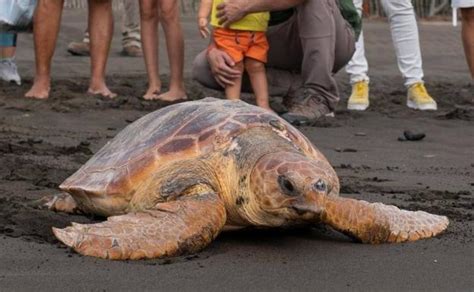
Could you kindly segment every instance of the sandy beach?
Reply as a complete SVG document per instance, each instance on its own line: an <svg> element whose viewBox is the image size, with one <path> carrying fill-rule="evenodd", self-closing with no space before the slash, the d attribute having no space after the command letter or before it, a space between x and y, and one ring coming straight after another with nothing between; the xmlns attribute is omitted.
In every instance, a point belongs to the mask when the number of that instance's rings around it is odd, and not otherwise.
<svg viewBox="0 0 474 292"><path fill-rule="evenodd" d="M86 21L85 12L66 10L63 16L63 23L53 66L53 88L50 99L43 101L28 100L22 97L32 83L34 68L32 35L20 35L17 62L25 83L20 87L0 82L0 291L47 290L52 291L191 290L298 291L302 290L339 291L343 290L370 291L472 291L474 287L474 211L474 86L468 74L463 54L459 28L453 28L447 23L420 23L420 31L427 88L438 101L439 110L435 112L421 112L410 110L405 106L405 90L398 70L387 22L365 22L367 54L371 70L371 108L362 114L345 110L345 100L351 91L344 71L338 74L342 99L336 113L336 118L321 120L316 126L299 128L329 159L341 179L341 196L393 204L409 210L420 210L448 216L451 223L447 231L436 238L403 244L363 245L324 227L296 230L244 230L224 232L208 248L197 254L162 260L116 262L81 256L67 249L54 238L50 227L63 227L73 222L92 222L101 219L56 213L32 208L31 201L58 192L57 187L66 178L73 173L110 139L128 124L149 112L161 108L163 104L139 99L147 87L143 59L120 57L120 28L117 21L108 69L110 88L120 95L113 101L86 95L90 59L70 56L66 51L67 42L81 38ZM221 93L205 89L192 81L190 74L193 57L206 46L206 41L200 39L192 17L183 19L186 38L186 82L189 98L194 99L210 96L222 97ZM404 130L426 133L426 138L418 142L398 141ZM163 80L167 83L168 68L165 51L161 50Z"/></svg>

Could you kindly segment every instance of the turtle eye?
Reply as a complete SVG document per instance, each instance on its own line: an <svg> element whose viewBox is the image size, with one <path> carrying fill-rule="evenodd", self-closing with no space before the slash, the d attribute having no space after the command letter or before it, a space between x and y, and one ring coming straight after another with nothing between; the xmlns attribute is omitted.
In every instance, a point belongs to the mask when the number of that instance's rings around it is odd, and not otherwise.
<svg viewBox="0 0 474 292"><path fill-rule="evenodd" d="M321 179L317 181L314 185L314 189L320 192L325 192L327 190L327 186L325 182Z"/></svg>
<svg viewBox="0 0 474 292"><path fill-rule="evenodd" d="M293 184L286 176L280 175L278 178L278 183L284 194L291 196L296 196L297 194L295 186Z"/></svg>

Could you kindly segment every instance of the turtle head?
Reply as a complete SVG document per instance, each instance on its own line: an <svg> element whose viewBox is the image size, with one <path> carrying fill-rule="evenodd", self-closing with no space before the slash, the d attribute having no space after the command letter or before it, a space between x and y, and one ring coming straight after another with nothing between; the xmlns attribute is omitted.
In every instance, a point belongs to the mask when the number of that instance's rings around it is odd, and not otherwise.
<svg viewBox="0 0 474 292"><path fill-rule="evenodd" d="M337 196L339 192L339 184L337 176L334 170L328 162L324 158L320 160L310 159L301 154L289 152L279 152L266 155L260 158L252 172L250 184L251 191L254 194L260 209L264 211L266 220L268 225L282 225L303 222L318 222L323 208L322 200L328 196Z"/></svg>

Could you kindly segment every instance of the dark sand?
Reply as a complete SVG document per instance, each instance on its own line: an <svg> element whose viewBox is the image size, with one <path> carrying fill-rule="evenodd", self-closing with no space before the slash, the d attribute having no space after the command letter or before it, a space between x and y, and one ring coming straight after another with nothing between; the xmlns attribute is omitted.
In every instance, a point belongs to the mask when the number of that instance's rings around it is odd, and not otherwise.
<svg viewBox="0 0 474 292"><path fill-rule="evenodd" d="M84 163L108 140L130 122L160 107L160 103L140 101L137 97L145 91L146 80L141 59L119 58L120 39L117 30L109 69L111 88L121 95L112 101L84 95L87 85L88 59L69 57L64 50L66 43L74 37L79 37L84 24L83 13L77 14L67 11L54 66L54 89L48 101L24 100L22 96L31 84L33 62L31 36L23 36L20 42L18 62L26 81L22 87L0 83L0 290L218 290L349 290L390 291L415 290L472 291L474 287L473 201L474 181L474 85L470 83L462 54L458 31L445 24L422 24L421 29L428 89L439 100L440 110L434 113L422 113L410 110L404 106L405 92L396 66L387 25L383 23L367 23L366 30L369 60L372 66L372 105L369 111L362 113L347 113L342 102L336 114L338 118L320 122L317 126L301 129L330 160L341 178L342 195L393 204L411 210L419 209L448 216L451 222L447 232L435 238L412 243L370 246L353 242L344 236L323 228L286 231L280 230L268 231L246 230L222 233L209 247L199 254L166 260L115 262L81 256L68 250L52 236L51 226L64 227L72 221L91 222L97 219L59 214L28 207L30 201L55 192L58 185ZM186 20L186 34L188 38L187 73L193 56L204 43L198 39L193 22ZM405 129L425 132L428 137L418 142L397 142ZM188 78L188 93L192 100L217 93L204 90ZM344 97L350 92L343 72L339 77Z"/></svg>

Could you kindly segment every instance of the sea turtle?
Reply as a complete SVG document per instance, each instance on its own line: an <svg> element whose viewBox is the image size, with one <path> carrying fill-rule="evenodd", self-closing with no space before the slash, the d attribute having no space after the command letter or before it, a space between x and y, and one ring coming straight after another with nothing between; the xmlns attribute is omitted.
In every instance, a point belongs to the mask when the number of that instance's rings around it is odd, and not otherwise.
<svg viewBox="0 0 474 292"><path fill-rule="evenodd" d="M77 224L61 229L53 228L54 235L61 241L83 255L112 259L134 259L166 257L195 252L204 248L218 235L225 225L271 227L326 224L365 243L404 242L435 236L448 227L448 218L420 211L416 212L401 210L394 206L339 197L339 180L334 170L322 154L295 128L271 112L242 102L206 98L202 100L172 105L149 114L129 125L99 151L75 173L64 181L59 188L66 192L48 202L49 209L68 212L80 211L109 217L106 221L94 224Z"/></svg>

